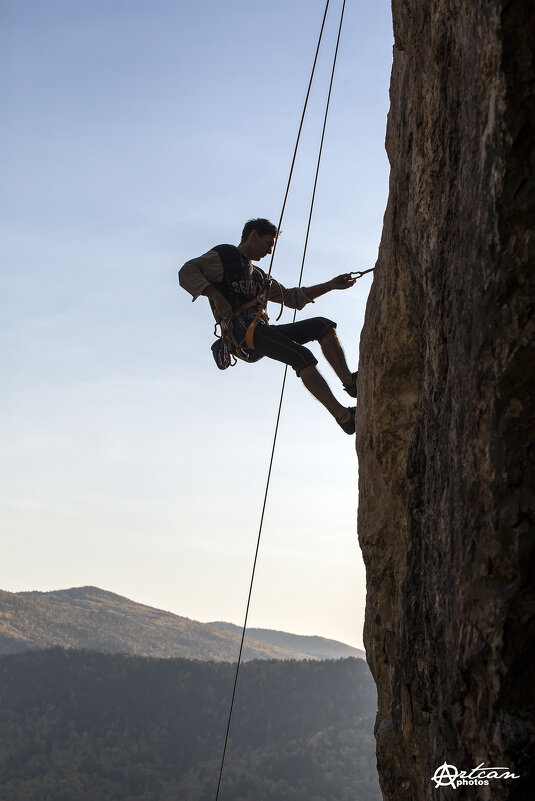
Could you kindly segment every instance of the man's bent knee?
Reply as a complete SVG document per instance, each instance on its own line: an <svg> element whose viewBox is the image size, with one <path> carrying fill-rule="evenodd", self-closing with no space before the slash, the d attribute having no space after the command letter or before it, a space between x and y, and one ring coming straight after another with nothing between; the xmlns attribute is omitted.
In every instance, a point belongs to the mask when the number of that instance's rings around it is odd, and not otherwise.
<svg viewBox="0 0 535 801"><path fill-rule="evenodd" d="M302 349L308 354L308 358L304 359L302 364L298 365L292 364L297 376L302 377L303 372L315 370L318 362L312 352L305 348Z"/></svg>
<svg viewBox="0 0 535 801"><path fill-rule="evenodd" d="M317 340L320 344L327 337L332 337L337 338L336 327L337 329L337 324L333 321L326 318L318 318L322 325L322 333L318 336Z"/></svg>

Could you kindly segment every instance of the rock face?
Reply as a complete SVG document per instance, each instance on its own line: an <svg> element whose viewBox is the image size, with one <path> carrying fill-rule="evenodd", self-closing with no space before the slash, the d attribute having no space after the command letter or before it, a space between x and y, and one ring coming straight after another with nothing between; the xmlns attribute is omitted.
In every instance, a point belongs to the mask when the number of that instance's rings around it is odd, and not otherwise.
<svg viewBox="0 0 535 801"><path fill-rule="evenodd" d="M462 798L526 800L533 797L535 654L534 514L535 430L535 235L534 63L535 42L534 5L531 0L392 0L395 41L387 140L392 180L381 245L361 339L357 423L359 470L359 537L367 570L368 587L365 638L368 660L378 687L377 754L383 797L389 801ZM451 785L436 788L431 778L444 762L466 772L479 765L508 767L520 779L496 779L454 790Z"/></svg>

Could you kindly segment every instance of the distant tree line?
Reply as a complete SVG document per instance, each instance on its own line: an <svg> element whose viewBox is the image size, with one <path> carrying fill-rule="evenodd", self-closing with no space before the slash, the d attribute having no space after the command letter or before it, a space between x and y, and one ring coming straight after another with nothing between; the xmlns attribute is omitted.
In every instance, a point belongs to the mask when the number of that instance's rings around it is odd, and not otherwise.
<svg viewBox="0 0 535 801"><path fill-rule="evenodd" d="M156 659L55 648L0 658L0 800L11 801L214 801L235 668L233 664L177 659ZM376 705L374 684L365 661L356 659L333 661L255 661L242 665L220 801L380 801L377 781L373 729Z"/></svg>

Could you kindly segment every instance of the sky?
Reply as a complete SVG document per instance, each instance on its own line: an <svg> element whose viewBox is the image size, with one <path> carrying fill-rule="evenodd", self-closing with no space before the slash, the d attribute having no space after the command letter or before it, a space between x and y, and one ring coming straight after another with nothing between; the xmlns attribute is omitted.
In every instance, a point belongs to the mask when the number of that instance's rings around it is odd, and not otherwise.
<svg viewBox="0 0 535 801"><path fill-rule="evenodd" d="M205 298L195 302L178 286L177 271L184 262L222 242L238 243L245 220L260 216L278 221L324 7L323 0L217 1L213 0L47 0L4 0L0 12L1 173L0 204L1 441L0 468L1 525L4 542L0 586L8 591L53 590L90 584L195 620L243 622L283 373L282 365L268 360L219 372L212 360L213 321ZM357 462L354 444L289 370L248 625L330 637L361 648L365 598L365 573L357 541ZM349 0L346 9L303 282L311 286L344 272L374 267L387 197L389 169L384 147L392 48L391 14L387 1ZM297 284L341 2L332 0L272 274L288 288ZM346 292L331 292L303 311L299 318L319 314L335 320L351 369L357 368L359 337L372 278L368 274ZM320 360L319 368L340 400L350 402L330 368Z"/></svg>

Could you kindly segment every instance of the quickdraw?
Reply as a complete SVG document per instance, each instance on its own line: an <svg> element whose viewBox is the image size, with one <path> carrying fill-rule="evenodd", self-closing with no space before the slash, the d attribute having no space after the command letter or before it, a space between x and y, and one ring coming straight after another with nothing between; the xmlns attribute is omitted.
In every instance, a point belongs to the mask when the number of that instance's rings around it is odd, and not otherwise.
<svg viewBox="0 0 535 801"><path fill-rule="evenodd" d="M351 277L353 277L357 280L367 273L373 272L375 268L369 268L369 269L361 271L352 272L350 273Z"/></svg>

